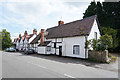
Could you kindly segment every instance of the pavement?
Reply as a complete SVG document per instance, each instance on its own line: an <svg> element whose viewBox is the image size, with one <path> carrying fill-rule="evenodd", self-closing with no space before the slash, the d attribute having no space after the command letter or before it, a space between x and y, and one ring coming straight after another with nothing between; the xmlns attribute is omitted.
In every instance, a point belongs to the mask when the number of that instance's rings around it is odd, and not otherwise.
<svg viewBox="0 0 120 80"><path fill-rule="evenodd" d="M89 61L76 58L69 58L50 55L51 56L39 55L36 54L26 55L22 53L16 52L1 52L0 53L2 53L2 78L118 78L118 62L117 62L110 64L104 64L89 62Z"/></svg>

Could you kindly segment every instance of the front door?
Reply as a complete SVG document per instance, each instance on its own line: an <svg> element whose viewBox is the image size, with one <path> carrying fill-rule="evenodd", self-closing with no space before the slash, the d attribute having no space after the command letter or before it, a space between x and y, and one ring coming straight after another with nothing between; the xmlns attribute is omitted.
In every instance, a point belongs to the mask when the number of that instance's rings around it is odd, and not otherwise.
<svg viewBox="0 0 120 80"><path fill-rule="evenodd" d="M62 56L62 46L59 46L59 56Z"/></svg>

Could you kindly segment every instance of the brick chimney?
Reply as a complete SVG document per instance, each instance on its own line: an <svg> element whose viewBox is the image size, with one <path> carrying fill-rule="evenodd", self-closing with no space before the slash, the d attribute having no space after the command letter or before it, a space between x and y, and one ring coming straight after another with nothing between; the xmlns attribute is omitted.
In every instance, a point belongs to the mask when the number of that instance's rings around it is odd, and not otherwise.
<svg viewBox="0 0 120 80"><path fill-rule="evenodd" d="M19 34L19 39L21 36L21 34Z"/></svg>
<svg viewBox="0 0 120 80"><path fill-rule="evenodd" d="M44 42L44 29L41 29L41 39L40 44L43 44Z"/></svg>
<svg viewBox="0 0 120 80"><path fill-rule="evenodd" d="M62 20L58 21L58 26L59 26L65 23L63 22L65 21L60 21Z"/></svg>
<svg viewBox="0 0 120 80"><path fill-rule="evenodd" d="M24 36L27 36L27 31L25 31Z"/></svg>
<svg viewBox="0 0 120 80"><path fill-rule="evenodd" d="M33 31L33 34L37 34L37 30L35 28Z"/></svg>

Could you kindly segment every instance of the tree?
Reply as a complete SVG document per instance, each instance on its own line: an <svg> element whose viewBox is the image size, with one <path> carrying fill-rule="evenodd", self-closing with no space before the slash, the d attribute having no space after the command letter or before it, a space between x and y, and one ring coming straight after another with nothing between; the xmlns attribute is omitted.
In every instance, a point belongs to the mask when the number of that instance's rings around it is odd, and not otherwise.
<svg viewBox="0 0 120 80"><path fill-rule="evenodd" d="M113 41L113 47L112 49L116 51L117 50L119 51L120 51L120 49L118 50L119 46L120 48L120 2L111 2L113 3L109 2L102 2L104 3L97 2L97 5L96 2L91 2L87 9L86 9L85 13L82 14L84 14L83 18L89 17L93 15L97 15L98 20L100 24L102 31L102 33L110 35L112 35ZM114 48L118 48L116 49ZM104 27L106 28L103 28Z"/></svg>
<svg viewBox="0 0 120 80"><path fill-rule="evenodd" d="M84 14L83 18L85 18L96 14L96 2L91 2L87 9L86 9L85 13L82 14Z"/></svg>
<svg viewBox="0 0 120 80"><path fill-rule="evenodd" d="M113 40L111 35L106 34L100 37L100 44L104 45L106 48L107 49L112 47Z"/></svg>
<svg viewBox="0 0 120 80"><path fill-rule="evenodd" d="M113 49L115 49L118 45L117 30L109 27L108 28L104 27L101 27L101 31L103 35L107 34L112 36L113 40Z"/></svg>
<svg viewBox="0 0 120 80"><path fill-rule="evenodd" d="M86 41L85 46L86 49L94 49L92 50L98 51L102 51L107 50L107 49L112 47L113 40L111 35L106 34L102 36L101 36L99 40L95 39L92 39L88 41ZM90 48L90 47L91 47L92 48Z"/></svg>
<svg viewBox="0 0 120 80"><path fill-rule="evenodd" d="M1 33L2 37L2 50L6 50L5 49L12 46L12 42L11 38L10 33L5 30L7 29L3 29Z"/></svg>

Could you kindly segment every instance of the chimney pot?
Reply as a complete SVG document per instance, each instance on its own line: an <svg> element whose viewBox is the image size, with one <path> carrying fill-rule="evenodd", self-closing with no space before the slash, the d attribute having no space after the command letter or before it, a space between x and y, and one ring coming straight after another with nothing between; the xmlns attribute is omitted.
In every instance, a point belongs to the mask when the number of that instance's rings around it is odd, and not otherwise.
<svg viewBox="0 0 120 80"><path fill-rule="evenodd" d="M19 34L19 39L21 36L21 34Z"/></svg>
<svg viewBox="0 0 120 80"><path fill-rule="evenodd" d="M24 35L26 36L27 35L27 31L25 31Z"/></svg>
<svg viewBox="0 0 120 80"><path fill-rule="evenodd" d="M58 26L62 25L63 23L64 25L64 21L58 21Z"/></svg>
<svg viewBox="0 0 120 80"><path fill-rule="evenodd" d="M37 30L35 28L33 31L33 34L37 34Z"/></svg>

